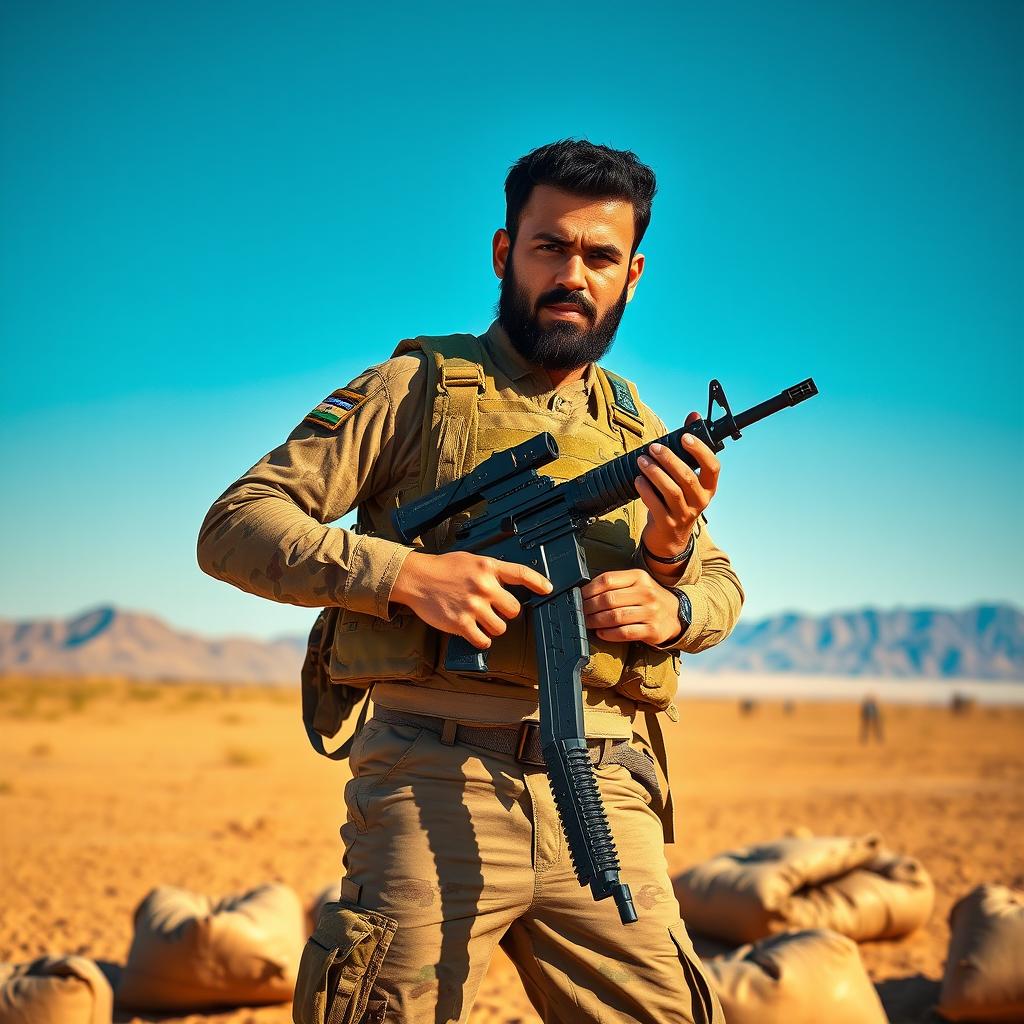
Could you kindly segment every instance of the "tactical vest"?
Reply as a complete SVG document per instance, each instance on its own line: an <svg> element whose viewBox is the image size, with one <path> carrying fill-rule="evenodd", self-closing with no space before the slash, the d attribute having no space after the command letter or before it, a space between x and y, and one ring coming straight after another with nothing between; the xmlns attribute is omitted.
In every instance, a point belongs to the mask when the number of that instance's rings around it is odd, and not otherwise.
<svg viewBox="0 0 1024 1024"><path fill-rule="evenodd" d="M598 418L574 425L576 433L565 433L565 418L556 411L542 409L528 399L497 393L494 367L483 343L471 334L442 337L422 337L401 342L394 355L420 351L426 356L428 376L419 480L399 495L399 503L407 502L465 474L489 456L547 430L556 438L561 456L541 471L559 481L567 480L658 437L656 427L644 419L635 386L597 366ZM388 620L339 608L333 637L322 633L322 655L331 683L360 689L383 680L403 680L434 688L501 695L510 686L536 686L536 664L532 629L525 614L509 621L506 633L494 639L488 654L488 675L480 678L444 672L447 637L406 610ZM590 656L582 672L582 684L588 689L607 689L660 711L671 704L678 686L679 657L641 643L608 642L590 634ZM599 519L581 537L592 575L632 567L647 513L639 498ZM465 513L421 538L424 551L443 551ZM377 535L398 539L389 525L378 525Z"/></svg>

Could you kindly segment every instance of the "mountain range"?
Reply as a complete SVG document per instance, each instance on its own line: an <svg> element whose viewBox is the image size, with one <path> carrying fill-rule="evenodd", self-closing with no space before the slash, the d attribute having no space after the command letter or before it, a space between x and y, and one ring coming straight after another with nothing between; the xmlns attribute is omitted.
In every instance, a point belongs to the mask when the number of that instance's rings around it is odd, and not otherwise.
<svg viewBox="0 0 1024 1024"><path fill-rule="evenodd" d="M42 619L18 622L0 621L0 674L79 676L113 676L134 679L178 681L195 680L234 682L287 682L297 679L306 643L293 637L267 641L240 637L212 638L177 630L153 615L99 606L67 620Z"/></svg>
<svg viewBox="0 0 1024 1024"><path fill-rule="evenodd" d="M729 638L717 647L685 660L687 672L728 673L744 672L813 674L837 676L1024 681L1024 612L1010 604L981 604L957 611L934 609L855 610L818 616L789 613L738 624ZM64 620L0 621L0 673L11 675L83 675L171 681L200 680L231 682L296 682L305 648L305 637L284 637L267 641L237 637L213 638L178 630L151 615L104 606Z"/></svg>

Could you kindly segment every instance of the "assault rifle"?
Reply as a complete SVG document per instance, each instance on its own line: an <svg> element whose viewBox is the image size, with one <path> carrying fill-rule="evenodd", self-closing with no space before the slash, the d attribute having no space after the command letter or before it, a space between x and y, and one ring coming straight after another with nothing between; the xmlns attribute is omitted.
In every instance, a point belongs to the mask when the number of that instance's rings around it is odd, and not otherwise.
<svg viewBox="0 0 1024 1024"><path fill-rule="evenodd" d="M406 544L447 519L484 501L485 509L459 526L449 549L471 551L533 568L553 583L552 593L540 596L520 587L523 606L532 617L537 657L541 748L577 878L582 886L590 884L595 900L613 896L623 924L638 920L628 886L620 881L618 857L590 759L583 721L581 671L589 653L580 589L591 577L579 536L600 517L638 497L634 482L639 473L637 460L650 446L645 445L560 484L536 471L559 457L557 441L546 431L510 449L493 454L469 474L393 511L393 525ZM812 379L808 379L733 417L720 382L710 381L708 415L657 439L696 471L700 465L682 445L683 434L692 433L716 453L723 450L726 436L739 440L743 428L819 393ZM448 671L477 674L487 673L487 654L459 636L449 636L445 666ZM725 414L711 422L716 402Z"/></svg>

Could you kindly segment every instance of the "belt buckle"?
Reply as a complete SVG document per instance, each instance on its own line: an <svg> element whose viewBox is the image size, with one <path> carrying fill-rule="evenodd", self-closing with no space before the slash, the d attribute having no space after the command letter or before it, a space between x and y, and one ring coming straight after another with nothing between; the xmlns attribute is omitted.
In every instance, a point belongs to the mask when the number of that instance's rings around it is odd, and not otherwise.
<svg viewBox="0 0 1024 1024"><path fill-rule="evenodd" d="M520 723L516 744L515 755L515 760L520 763L535 765L544 763L542 759L540 762L530 760L525 760L524 755L533 733L539 733L539 723L529 720L525 720Z"/></svg>

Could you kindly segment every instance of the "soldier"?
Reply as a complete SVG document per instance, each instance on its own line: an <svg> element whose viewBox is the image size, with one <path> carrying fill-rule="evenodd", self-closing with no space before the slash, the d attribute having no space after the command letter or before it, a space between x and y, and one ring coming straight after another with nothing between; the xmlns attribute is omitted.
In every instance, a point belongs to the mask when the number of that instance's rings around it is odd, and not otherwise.
<svg viewBox="0 0 1024 1024"><path fill-rule="evenodd" d="M550 583L534 571L469 552L444 552L443 528L413 548L397 541L389 519L392 508L465 473L484 458L545 430L555 435L562 455L543 472L565 480L667 432L630 383L599 366L645 268L639 245L650 219L655 175L631 153L567 139L532 151L512 166L506 181L506 223L492 238L493 269L501 281L498 317L485 334L413 339L316 406L289 437L216 500L201 529L198 553L203 570L250 593L292 604L336 610L329 669L332 683L373 689L373 714L352 744L341 902L329 906L305 952L294 1007L295 1019L385 1020L415 1024L466 1021L493 952L499 944L515 963L531 1001L546 1021L721 1022L724 1017L677 911L662 845L672 837L671 807L652 765L665 762L658 712L675 721L679 652L696 653L719 643L734 627L745 595L727 557L712 541L703 514L718 489L719 462L705 445L690 438L699 476L663 447L641 460L640 499L594 523L584 540L593 579L582 591L592 654L583 672L586 729L598 782L640 922L622 926L611 901L595 902L573 874L537 741L536 676L532 640L511 587L547 593ZM487 677L457 676L444 671L444 634L457 634L490 653ZM327 526L358 506L357 531Z"/></svg>
<svg viewBox="0 0 1024 1024"><path fill-rule="evenodd" d="M868 743L872 736L880 743L884 742L882 715L879 704L874 694L869 693L863 698L860 708L860 740L862 744Z"/></svg>

